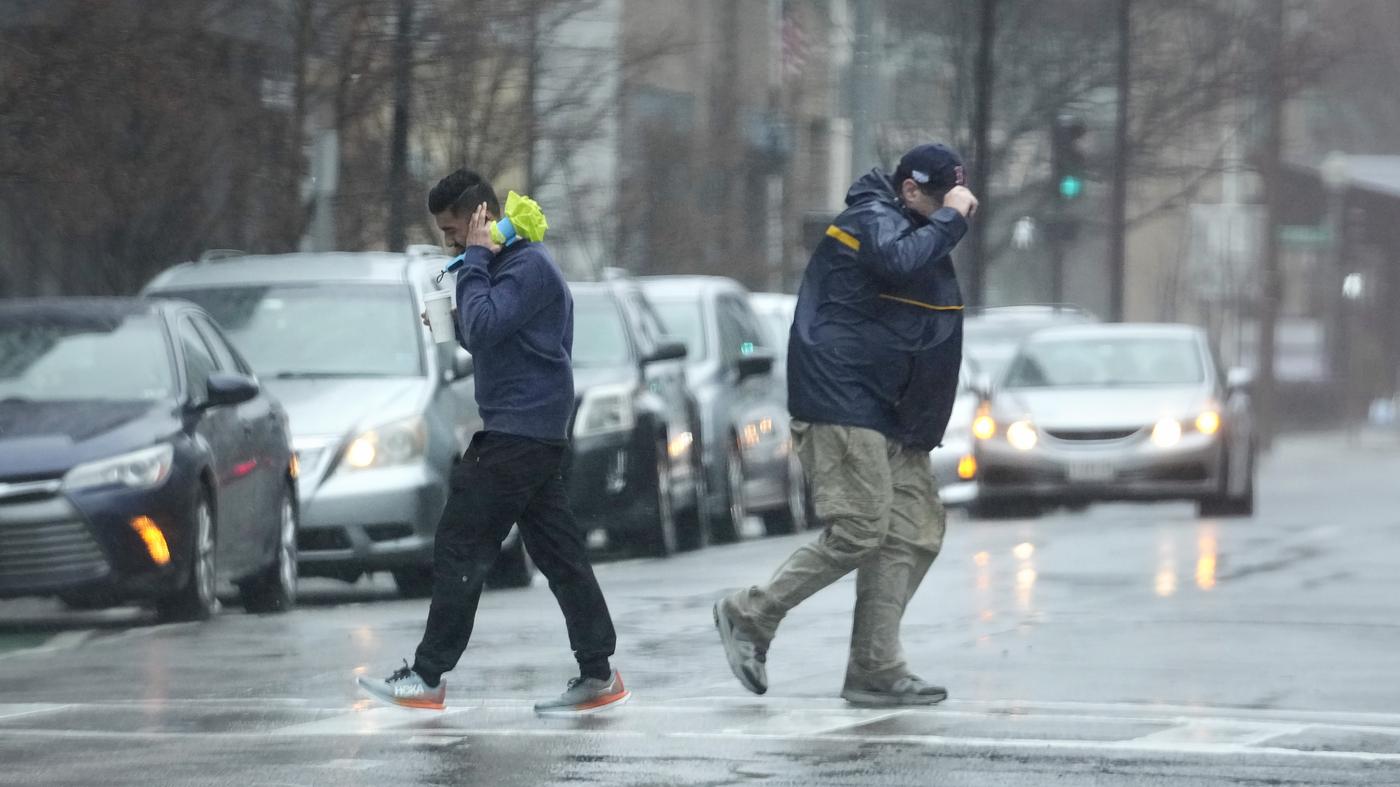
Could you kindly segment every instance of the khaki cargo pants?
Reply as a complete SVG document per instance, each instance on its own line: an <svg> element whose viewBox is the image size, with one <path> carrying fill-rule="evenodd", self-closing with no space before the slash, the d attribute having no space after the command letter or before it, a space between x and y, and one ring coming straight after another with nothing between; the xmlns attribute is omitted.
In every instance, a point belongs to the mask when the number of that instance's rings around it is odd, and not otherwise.
<svg viewBox="0 0 1400 787"><path fill-rule="evenodd" d="M909 673L899 639L900 622L906 607L941 548L947 517L931 470L928 452L898 445L872 429L792 421L794 443L814 494L816 514L824 529L819 538L795 551L766 586L755 586L728 597L729 610L765 650L785 614L803 600L856 569L857 593L846 686L879 690Z"/></svg>

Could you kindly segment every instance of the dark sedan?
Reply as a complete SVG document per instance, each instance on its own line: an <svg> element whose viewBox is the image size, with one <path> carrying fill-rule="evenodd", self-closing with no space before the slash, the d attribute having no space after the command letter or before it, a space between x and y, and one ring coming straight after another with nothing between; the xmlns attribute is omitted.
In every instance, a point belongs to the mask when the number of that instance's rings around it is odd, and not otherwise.
<svg viewBox="0 0 1400 787"><path fill-rule="evenodd" d="M262 393L247 366L204 312L188 303L106 299L41 299L0 302L0 597L56 595L72 606L90 608L134 600L153 603L163 619L205 619L217 610L216 584L224 579L237 583L244 607L255 612L283 611L295 603L297 502L286 416L279 405Z"/></svg>
<svg viewBox="0 0 1400 787"><path fill-rule="evenodd" d="M573 428L573 450L567 479L572 508L585 530L603 529L613 542L623 542L646 554L668 555L681 548L695 548L705 544L705 534L698 521L697 486L699 464L692 433L693 405L685 384L685 344L665 333L660 321L636 284L625 279L604 282L570 284L574 300L573 362L577 402Z"/></svg>
<svg viewBox="0 0 1400 787"><path fill-rule="evenodd" d="M711 534L716 541L732 541L741 535L745 519L751 514L760 515L769 534L806 530L808 521L806 484L800 462L792 450L784 384L773 372L776 358L772 340L750 306L748 290L732 279L710 276L668 276L639 278L648 299L655 304L667 328L687 342L687 381L698 405L700 455L703 461L702 498Z"/></svg>

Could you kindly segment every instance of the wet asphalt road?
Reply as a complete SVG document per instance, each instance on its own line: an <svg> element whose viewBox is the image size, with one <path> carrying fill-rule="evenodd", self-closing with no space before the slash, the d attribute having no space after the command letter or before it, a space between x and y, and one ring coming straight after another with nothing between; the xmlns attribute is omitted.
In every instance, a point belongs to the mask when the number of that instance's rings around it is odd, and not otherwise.
<svg viewBox="0 0 1400 787"><path fill-rule="evenodd" d="M304 584L305 604L290 615L248 616L233 608L211 623L152 626L130 609L77 615L41 599L0 602L0 784L143 785L597 784L602 785L913 785L1400 784L1400 496L1400 445L1323 436L1287 439L1263 465L1259 516L1246 520L1197 520L1187 505L1107 505L1030 520L952 523L945 549L905 617L904 640L911 664L924 678L949 686L950 701L931 709L896 711L853 708L839 700L854 583L849 578L812 598L787 618L769 655L771 689L763 698L747 695L728 674L708 611L718 594L765 578L806 535L749 541L666 560L620 560L597 567L619 627L621 669L635 699L620 710L581 719L539 719L529 709L534 698L558 692L573 672L561 618L545 585L486 594L473 645L449 682L449 711L412 711L372 705L353 688L356 670L385 674L411 653L422 630L426 601L397 599L388 576L350 586L321 581Z"/></svg>

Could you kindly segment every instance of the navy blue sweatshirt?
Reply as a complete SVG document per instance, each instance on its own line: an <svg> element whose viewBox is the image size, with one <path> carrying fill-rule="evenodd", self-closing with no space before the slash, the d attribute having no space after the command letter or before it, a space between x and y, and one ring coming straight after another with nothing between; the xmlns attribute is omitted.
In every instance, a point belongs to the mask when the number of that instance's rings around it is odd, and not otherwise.
<svg viewBox="0 0 1400 787"><path fill-rule="evenodd" d="M574 403L573 375L571 367L573 316L571 294L557 265L543 245L522 239L494 254L484 246L470 246L456 275L459 340L474 357L475 394L485 430L550 441L565 441Z"/></svg>

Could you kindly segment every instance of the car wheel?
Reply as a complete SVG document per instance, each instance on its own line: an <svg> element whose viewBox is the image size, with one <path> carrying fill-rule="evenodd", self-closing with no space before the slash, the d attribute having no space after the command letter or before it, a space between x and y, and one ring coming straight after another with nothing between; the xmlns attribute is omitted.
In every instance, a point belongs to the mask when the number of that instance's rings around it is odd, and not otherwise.
<svg viewBox="0 0 1400 787"><path fill-rule="evenodd" d="M406 598L420 598L431 597L434 583L434 574L432 565L420 565L396 569L391 572L400 595Z"/></svg>
<svg viewBox="0 0 1400 787"><path fill-rule="evenodd" d="M744 522L747 516L747 507L743 495L744 474L741 455L736 438L731 436L727 442L724 460L721 505L711 518L711 529L713 540L718 543L727 543L737 541L741 535Z"/></svg>
<svg viewBox="0 0 1400 787"><path fill-rule="evenodd" d="M184 584L179 590L157 601L157 613L163 621L207 620L217 612L219 603L215 591L217 574L215 524L212 509L208 495L201 492L194 513L194 537L190 542L189 562Z"/></svg>
<svg viewBox="0 0 1400 787"><path fill-rule="evenodd" d="M693 494L690 505L683 511L677 514L678 532L678 549L683 550L693 550L702 549L710 544L710 529L707 522L705 501L706 489L704 467L697 447L693 443L686 460L690 466L690 473Z"/></svg>
<svg viewBox="0 0 1400 787"><path fill-rule="evenodd" d="M1246 466L1249 481L1245 490L1240 496L1231 496L1228 492L1229 487L1228 478L1222 479L1220 494L1200 499L1197 506L1198 516L1203 518L1218 517L1253 517L1255 505L1254 454L1251 449Z"/></svg>
<svg viewBox="0 0 1400 787"><path fill-rule="evenodd" d="M658 441L655 449L656 457L655 499L650 521L642 536L642 551L651 556L668 557L677 551L677 530L671 481L669 458L666 441L663 439Z"/></svg>
<svg viewBox="0 0 1400 787"><path fill-rule="evenodd" d="M293 491L289 488L284 490L279 509L279 539L276 560L253 579L239 584L240 597L245 610L250 613L265 613L284 612L294 607L297 599L298 565L297 540L298 520Z"/></svg>
<svg viewBox="0 0 1400 787"><path fill-rule="evenodd" d="M991 520L1002 519L1035 518L1040 516L1043 511L1043 507L1038 501L1024 498L986 499L979 498L970 505L969 512L973 518Z"/></svg>
<svg viewBox="0 0 1400 787"><path fill-rule="evenodd" d="M789 450L787 462L788 468L786 507L780 509L764 513L765 532L769 535L778 535L802 532L810 527L809 519L811 509L809 488L799 459L794 450Z"/></svg>
<svg viewBox="0 0 1400 787"><path fill-rule="evenodd" d="M530 587L535 571L535 567L524 547L523 539L517 537L512 545L501 551L488 574L485 584L488 588L497 589Z"/></svg>

